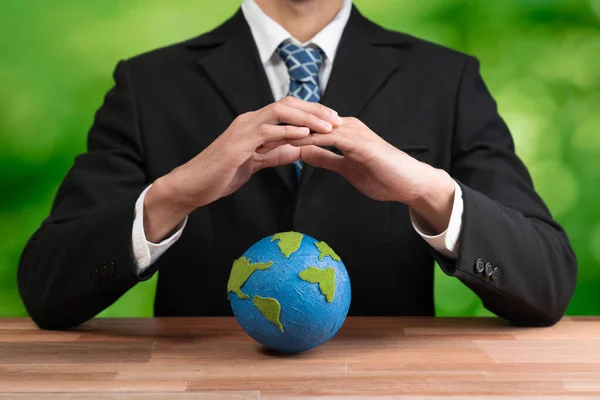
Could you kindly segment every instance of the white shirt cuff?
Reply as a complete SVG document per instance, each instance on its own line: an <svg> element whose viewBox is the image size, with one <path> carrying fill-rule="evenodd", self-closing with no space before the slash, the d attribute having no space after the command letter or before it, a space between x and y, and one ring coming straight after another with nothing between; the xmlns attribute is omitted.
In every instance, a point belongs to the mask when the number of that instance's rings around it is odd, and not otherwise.
<svg viewBox="0 0 600 400"><path fill-rule="evenodd" d="M411 210L409 212L412 225L416 232L434 249L446 257L452 259L456 259L458 255L460 243L460 234L462 223L462 218L464 206L462 195L462 191L459 185L455 181L455 191L452 211L447 229L440 234L434 235L429 232L424 228L424 224L421 218Z"/></svg>
<svg viewBox="0 0 600 400"><path fill-rule="evenodd" d="M144 200L147 192L152 185L150 185L141 193L135 204L135 213L132 232L132 244L133 254L137 269L138 275L142 274L168 250L180 237L187 223L188 218L186 217L174 234L157 244L147 241L143 224L144 208Z"/></svg>

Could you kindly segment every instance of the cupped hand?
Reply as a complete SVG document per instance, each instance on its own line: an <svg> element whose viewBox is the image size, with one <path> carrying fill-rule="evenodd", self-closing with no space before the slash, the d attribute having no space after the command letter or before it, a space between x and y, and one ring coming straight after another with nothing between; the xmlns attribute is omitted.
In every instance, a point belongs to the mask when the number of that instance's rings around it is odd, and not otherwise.
<svg viewBox="0 0 600 400"><path fill-rule="evenodd" d="M187 215L196 208L211 203L236 191L249 180L252 174L264 168L289 164L300 159L301 152L299 148L289 145L288 141L307 137L311 132L327 134L342 123L336 112L320 104L303 101L290 96L256 111L246 113L237 117L226 130L203 151L191 160L154 182L145 199L144 225L148 239L156 241L163 238Z"/></svg>
<svg viewBox="0 0 600 400"><path fill-rule="evenodd" d="M301 150L301 159L308 164L333 171L341 175L360 191L369 197L381 201L395 201L405 203L423 217L435 230L443 231L447 225L451 213L455 187L454 182L446 172L419 161L384 140L357 118L343 118L343 123L326 135L311 134L301 138L289 139L288 143ZM340 150L344 155L337 154L319 146L331 146Z"/></svg>

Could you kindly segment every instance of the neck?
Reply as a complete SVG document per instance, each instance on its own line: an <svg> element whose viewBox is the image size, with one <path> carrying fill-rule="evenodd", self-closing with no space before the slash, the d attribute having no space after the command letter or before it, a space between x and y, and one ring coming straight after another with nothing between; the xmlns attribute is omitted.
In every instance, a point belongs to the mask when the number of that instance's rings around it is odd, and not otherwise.
<svg viewBox="0 0 600 400"><path fill-rule="evenodd" d="M293 37L301 42L305 42L309 40L324 28L335 16L342 7L343 0L255 0L261 9L270 17L290 33Z"/></svg>

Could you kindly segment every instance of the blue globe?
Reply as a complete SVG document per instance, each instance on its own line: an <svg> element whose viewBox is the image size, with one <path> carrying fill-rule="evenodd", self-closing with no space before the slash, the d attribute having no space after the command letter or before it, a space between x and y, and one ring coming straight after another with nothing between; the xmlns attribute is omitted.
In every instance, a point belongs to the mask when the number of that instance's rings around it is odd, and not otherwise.
<svg viewBox="0 0 600 400"><path fill-rule="evenodd" d="M346 317L350 306L351 296L350 280L342 260L326 243L297 232L284 232L267 237L254 244L238 259L234 262L228 283L227 290L231 306L236 319L248 335L266 347L286 353L296 353L308 350L327 342L338 332Z"/></svg>

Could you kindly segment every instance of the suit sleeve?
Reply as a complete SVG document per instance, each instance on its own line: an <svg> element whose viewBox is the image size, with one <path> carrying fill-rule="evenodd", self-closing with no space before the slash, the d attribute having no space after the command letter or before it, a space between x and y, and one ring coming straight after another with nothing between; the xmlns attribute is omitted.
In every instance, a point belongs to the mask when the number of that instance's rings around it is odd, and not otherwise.
<svg viewBox="0 0 600 400"><path fill-rule="evenodd" d="M560 225L554 221L544 203L535 191L527 169L515 153L512 137L479 73L479 63L470 57L465 66L458 95L450 174L460 183L463 195L464 207L460 237L459 257L455 261L444 258L441 254L431 251L445 273L457 277L481 298L485 307L496 314L517 324L529 326L545 326L554 324L562 317L573 294L577 277L577 261L566 235Z"/></svg>
<svg viewBox="0 0 600 400"><path fill-rule="evenodd" d="M142 275L138 275L131 247L135 203L146 185L143 148L139 131L135 98L126 62L120 62L114 72L115 86L108 92L89 132L87 152L77 157L59 189L48 217L30 239L21 256L18 273L19 290L27 311L38 326L47 329L63 329L77 325L91 318L114 302L138 282L149 278L155 271L151 268Z"/></svg>

